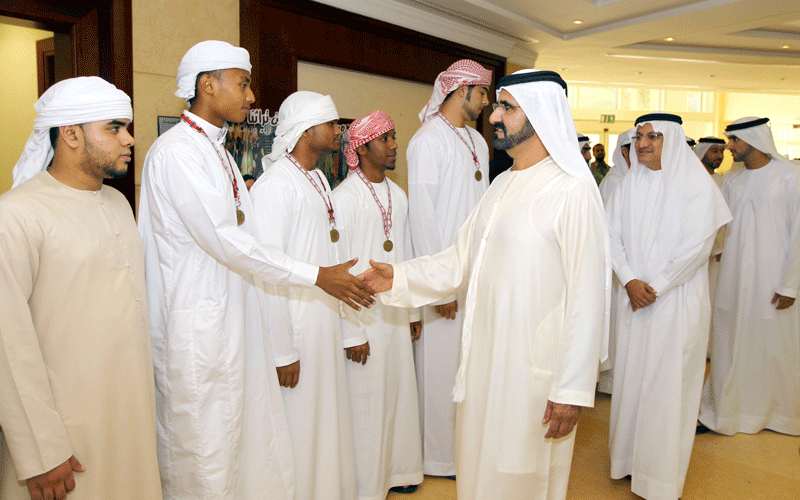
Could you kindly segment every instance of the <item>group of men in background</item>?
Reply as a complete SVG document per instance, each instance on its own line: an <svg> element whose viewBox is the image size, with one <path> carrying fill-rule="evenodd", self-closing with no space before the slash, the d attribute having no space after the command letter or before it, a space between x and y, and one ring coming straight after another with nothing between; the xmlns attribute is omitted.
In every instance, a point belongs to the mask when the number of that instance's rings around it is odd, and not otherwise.
<svg viewBox="0 0 800 500"><path fill-rule="evenodd" d="M55 84L37 101L35 129L14 172L16 188L0 197L0 299L7 311L0 323L0 424L3 430L2 498L226 499L383 499L389 490L411 493L427 474L457 479L458 498L565 498L580 408L592 406L600 366L600 391L611 393L611 477L632 476L632 492L649 499L676 499L682 492L697 422L721 434L768 430L800 435L800 342L795 298L800 287L800 184L796 167L777 154L765 119L744 118L727 127L728 149L746 167L727 176L721 190L712 178L722 159L722 139L702 138L693 151L686 143L680 117L662 112L644 115L619 139L610 168L601 143L589 168L589 140L576 134L562 77L550 71L524 70L500 79L491 119L495 148L507 152L514 164L489 184L489 146L470 126L489 103L490 72L471 60L459 60L436 78L432 97L420 113L421 127L408 144L408 196L385 175L396 164L395 124L384 111L373 111L352 122L344 157L352 173L334 190L316 167L319 158L341 149L340 118L331 97L300 90L280 106L277 133L262 174L250 187L224 147L226 124L242 122L254 100L247 50L210 40L191 47L178 68L176 95L188 103L180 123L158 138L145 157L137 230L124 198L101 181L126 174L132 148L130 98L98 77L77 78ZM716 300L709 298L709 266L721 263ZM711 373L703 387L706 353L711 353ZM723 250L718 230L728 224Z"/></svg>

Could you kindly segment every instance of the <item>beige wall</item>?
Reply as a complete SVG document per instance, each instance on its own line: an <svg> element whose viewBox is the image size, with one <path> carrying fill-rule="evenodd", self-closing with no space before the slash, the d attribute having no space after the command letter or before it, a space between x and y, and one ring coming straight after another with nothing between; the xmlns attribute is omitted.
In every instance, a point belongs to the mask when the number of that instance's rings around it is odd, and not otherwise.
<svg viewBox="0 0 800 500"><path fill-rule="evenodd" d="M401 80L334 68L333 67L300 62L298 66L298 89L318 92L332 97L341 118L355 119L380 109L388 113L395 123L398 146L398 157L395 171L387 173L387 176L407 191L407 163L405 154L409 141L420 126L418 114L430 97L433 86Z"/></svg>
<svg viewBox="0 0 800 500"><path fill-rule="evenodd" d="M211 39L223 40L235 45L239 45L239 0L217 0L213 2L205 0L133 0L132 9L134 112L135 133L136 137L135 160L137 204L142 168L147 151L157 137L157 117L161 115L170 116L179 116L185 106L182 100L174 96L176 72L182 56L192 46L201 41Z"/></svg>
<svg viewBox="0 0 800 500"><path fill-rule="evenodd" d="M0 61L2 61L4 78L0 78L0 107L3 113L3 118L0 122L0 176L0 194L11 188L12 182L12 171L24 148L26 142L31 133L36 115L33 105L38 99L37 64L36 55L36 41L54 36L52 32L4 24L0 24Z"/></svg>

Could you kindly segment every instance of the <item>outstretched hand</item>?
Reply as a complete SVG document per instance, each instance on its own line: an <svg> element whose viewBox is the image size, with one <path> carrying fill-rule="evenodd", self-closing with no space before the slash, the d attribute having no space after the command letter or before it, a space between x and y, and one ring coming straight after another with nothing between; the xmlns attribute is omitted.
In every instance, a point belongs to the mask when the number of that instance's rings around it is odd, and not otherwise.
<svg viewBox="0 0 800 500"><path fill-rule="evenodd" d="M392 265L384 263L379 263L373 260L369 260L372 267L358 276L358 278L364 281L368 287L376 293L386 292L392 289L394 271Z"/></svg>
<svg viewBox="0 0 800 500"><path fill-rule="evenodd" d="M320 267L316 283L315 284L328 294L342 301L347 305L358 311L361 310L358 304L370 308L375 301L373 296L376 292L359 277L358 278L349 273L349 269L359 260L355 258L345 263L328 267Z"/></svg>

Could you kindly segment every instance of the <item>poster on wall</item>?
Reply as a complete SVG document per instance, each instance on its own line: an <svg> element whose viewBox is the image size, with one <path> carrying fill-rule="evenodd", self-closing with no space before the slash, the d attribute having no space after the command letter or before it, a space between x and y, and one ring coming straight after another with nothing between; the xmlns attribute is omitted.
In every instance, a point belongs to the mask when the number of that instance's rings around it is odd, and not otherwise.
<svg viewBox="0 0 800 500"><path fill-rule="evenodd" d="M252 175L255 180L263 173L262 159L271 152L279 117L277 112L271 116L269 110L251 109L247 118L244 122L236 124L228 124L228 132L226 138L225 146L232 156L242 175ZM326 176L331 188L335 188L346 176L348 171L343 152L346 144L347 128L353 119L339 119L339 126L343 134L339 151L330 155L323 155L318 162L317 166ZM180 121L179 117L158 116L158 135L160 135Z"/></svg>

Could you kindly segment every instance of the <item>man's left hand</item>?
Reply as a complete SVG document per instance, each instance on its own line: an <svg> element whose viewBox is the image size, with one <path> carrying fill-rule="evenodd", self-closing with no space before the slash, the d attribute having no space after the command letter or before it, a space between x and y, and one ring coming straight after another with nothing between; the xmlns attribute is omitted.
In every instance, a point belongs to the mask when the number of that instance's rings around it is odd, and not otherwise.
<svg viewBox="0 0 800 500"><path fill-rule="evenodd" d="M776 309L779 310L783 310L788 308L792 306L795 302L795 298L785 296L775 293L773 299L771 300L771 304L776 304L777 302Z"/></svg>
<svg viewBox="0 0 800 500"><path fill-rule="evenodd" d="M346 351L347 359L349 359L356 363L366 364L368 358L370 354L370 349L369 342L365 342L367 343L357 346L350 347L345 349Z"/></svg>
<svg viewBox="0 0 800 500"><path fill-rule="evenodd" d="M545 439L553 438L554 439L559 439L571 433L579 418L582 407L575 405L552 403L554 402L548 400L546 409L542 424L550 423L549 429L545 435Z"/></svg>
<svg viewBox="0 0 800 500"><path fill-rule="evenodd" d="M412 342L417 340L420 338L421 334L422 325L420 321L416 321L409 324Z"/></svg>

